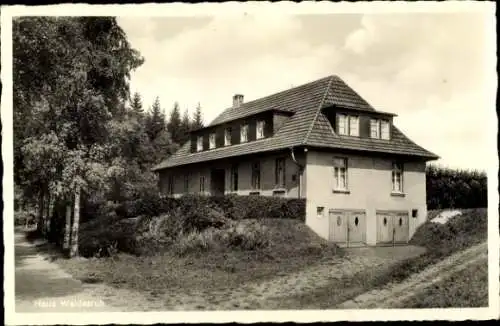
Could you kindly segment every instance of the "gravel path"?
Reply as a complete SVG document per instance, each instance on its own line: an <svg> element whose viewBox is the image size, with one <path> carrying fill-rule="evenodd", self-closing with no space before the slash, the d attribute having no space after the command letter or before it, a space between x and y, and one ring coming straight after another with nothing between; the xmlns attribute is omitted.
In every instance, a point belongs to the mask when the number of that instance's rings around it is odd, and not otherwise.
<svg viewBox="0 0 500 326"><path fill-rule="evenodd" d="M365 293L353 299L343 303L337 308L349 309L382 308L404 308L402 305L405 301L421 291L446 278L455 273L465 269L472 264L482 261L488 264L487 247L487 242L485 242L454 254L436 264L428 267L420 273L411 276L401 283L389 284L382 288Z"/></svg>

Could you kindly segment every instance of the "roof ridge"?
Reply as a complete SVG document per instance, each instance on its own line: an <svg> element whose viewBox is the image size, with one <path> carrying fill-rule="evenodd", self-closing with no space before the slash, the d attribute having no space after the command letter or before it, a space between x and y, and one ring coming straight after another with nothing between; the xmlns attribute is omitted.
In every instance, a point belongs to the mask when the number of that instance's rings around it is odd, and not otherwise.
<svg viewBox="0 0 500 326"><path fill-rule="evenodd" d="M305 145L313 128L318 116L320 111L323 106L324 102L329 91L333 80L335 76L333 75L328 78L330 78L324 94L322 99L319 104L314 117L303 141L304 146Z"/></svg>
<svg viewBox="0 0 500 326"><path fill-rule="evenodd" d="M330 79L330 80L337 75L330 75L328 76L322 77L302 84L285 89L283 89L274 93L261 97L252 100L241 104L242 107L259 101L263 101L270 98L281 95L285 94L288 92L304 87L309 86L313 84L318 83L323 80ZM229 111L234 109L234 107L227 107L208 124L207 127L212 125L221 115Z"/></svg>

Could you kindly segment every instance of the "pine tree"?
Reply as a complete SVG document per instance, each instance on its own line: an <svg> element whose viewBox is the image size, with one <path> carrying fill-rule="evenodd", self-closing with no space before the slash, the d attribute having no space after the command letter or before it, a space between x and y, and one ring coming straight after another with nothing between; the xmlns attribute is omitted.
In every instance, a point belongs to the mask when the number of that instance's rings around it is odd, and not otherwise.
<svg viewBox="0 0 500 326"><path fill-rule="evenodd" d="M193 120L191 124L191 130L195 130L204 127L203 120L200 103L199 105L199 102L198 104L193 115Z"/></svg>
<svg viewBox="0 0 500 326"><path fill-rule="evenodd" d="M188 141L189 137L189 133L191 129L191 121L189 115L188 110L186 109L183 114L180 126L179 139L179 145L181 146L186 142Z"/></svg>
<svg viewBox="0 0 500 326"><path fill-rule="evenodd" d="M156 97L152 107L146 121L146 130L151 141L154 141L163 130L165 130L166 125L164 112L163 114L159 99L160 98Z"/></svg>
<svg viewBox="0 0 500 326"><path fill-rule="evenodd" d="M176 101L171 112L170 113L169 120L167 124L167 129L171 136L172 141L177 144L179 144L182 139L181 120L181 116L180 112L179 105Z"/></svg>
<svg viewBox="0 0 500 326"><path fill-rule="evenodd" d="M142 99L141 95L137 92L136 91L133 95L132 101L131 102L131 106L130 106L133 112L140 114L144 114Z"/></svg>

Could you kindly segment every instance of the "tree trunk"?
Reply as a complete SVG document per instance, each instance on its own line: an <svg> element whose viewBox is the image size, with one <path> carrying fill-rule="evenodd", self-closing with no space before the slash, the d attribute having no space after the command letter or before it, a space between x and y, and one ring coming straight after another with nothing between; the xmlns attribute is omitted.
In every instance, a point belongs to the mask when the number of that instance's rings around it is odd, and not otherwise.
<svg viewBox="0 0 500 326"><path fill-rule="evenodd" d="M46 223L47 236L49 236L51 232L52 219L53 219L54 212L55 198L50 197L48 211L48 215Z"/></svg>
<svg viewBox="0 0 500 326"><path fill-rule="evenodd" d="M37 225L37 232L38 230L41 234L43 232L43 228L44 222L43 224L44 212L44 192L42 191L40 191L39 198L39 207Z"/></svg>
<svg viewBox="0 0 500 326"><path fill-rule="evenodd" d="M66 203L65 222L64 240L63 245L63 249L65 252L69 251L70 245L71 221L71 217L72 209L71 204L68 200Z"/></svg>
<svg viewBox="0 0 500 326"><path fill-rule="evenodd" d="M78 233L79 229L80 209L80 188L77 187L75 191L74 213L73 223L71 235L71 240L70 257L74 257L78 256Z"/></svg>

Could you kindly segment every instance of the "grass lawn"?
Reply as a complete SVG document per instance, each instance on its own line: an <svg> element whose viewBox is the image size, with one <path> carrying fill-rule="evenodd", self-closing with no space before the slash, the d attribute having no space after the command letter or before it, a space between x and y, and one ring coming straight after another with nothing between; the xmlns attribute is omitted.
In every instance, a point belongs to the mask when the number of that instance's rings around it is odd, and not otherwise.
<svg viewBox="0 0 500 326"><path fill-rule="evenodd" d="M187 293L206 293L216 290L223 290L239 288L244 283L264 280L294 272L309 266L342 254L341 250L334 245L321 239L310 230L300 221L281 219L264 219L260 221L272 231L270 247L253 251L233 250L229 249L225 251L211 251L190 254L180 257L168 251L154 256L136 256L125 254L119 254L110 258L96 258L72 260L60 259L56 261L62 267L78 279L88 282L103 282L109 285L135 290L154 296L170 292L181 291Z"/></svg>
<svg viewBox="0 0 500 326"><path fill-rule="evenodd" d="M482 262L474 264L463 270L454 274L450 277L436 284L432 287L418 294L405 302L404 305L407 308L431 308L470 307L488 307L488 268L487 261Z"/></svg>

